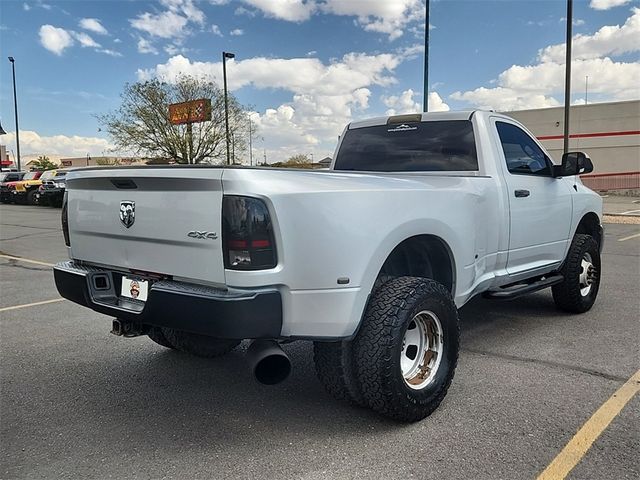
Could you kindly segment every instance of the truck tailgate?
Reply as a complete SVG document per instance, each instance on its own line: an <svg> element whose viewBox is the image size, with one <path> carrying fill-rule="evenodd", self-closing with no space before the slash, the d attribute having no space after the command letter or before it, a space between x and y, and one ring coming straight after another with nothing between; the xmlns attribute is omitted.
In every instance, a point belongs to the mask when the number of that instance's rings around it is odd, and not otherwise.
<svg viewBox="0 0 640 480"><path fill-rule="evenodd" d="M100 169L73 172L69 174L67 182L67 201L71 249L70 256L75 259L113 267L201 280L217 284L225 284L221 236L222 168L167 168L142 167L144 168Z"/></svg>

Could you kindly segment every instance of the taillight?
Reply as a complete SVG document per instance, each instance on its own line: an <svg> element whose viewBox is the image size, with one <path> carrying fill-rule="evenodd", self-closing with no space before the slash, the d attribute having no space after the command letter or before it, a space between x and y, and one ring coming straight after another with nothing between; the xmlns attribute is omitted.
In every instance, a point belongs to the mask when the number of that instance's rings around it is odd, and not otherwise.
<svg viewBox="0 0 640 480"><path fill-rule="evenodd" d="M275 268L277 261L272 222L266 204L261 200L256 198L240 196L224 196L222 205L223 219L222 237L224 252L225 267L229 269L242 270L255 270Z"/></svg>
<svg viewBox="0 0 640 480"><path fill-rule="evenodd" d="M66 247L70 247L70 242L69 231L68 218L67 195L66 191L63 197L63 202L61 216L61 220L63 233Z"/></svg>

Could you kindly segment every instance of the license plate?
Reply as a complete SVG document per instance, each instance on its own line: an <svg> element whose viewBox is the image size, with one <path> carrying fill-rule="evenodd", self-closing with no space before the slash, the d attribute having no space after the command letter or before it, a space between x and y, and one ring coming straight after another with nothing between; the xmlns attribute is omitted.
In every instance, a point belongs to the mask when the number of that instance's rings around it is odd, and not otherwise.
<svg viewBox="0 0 640 480"><path fill-rule="evenodd" d="M142 301L146 301L148 296L148 292L149 282L145 280L135 279L122 276L122 280L121 295L124 297L130 298Z"/></svg>

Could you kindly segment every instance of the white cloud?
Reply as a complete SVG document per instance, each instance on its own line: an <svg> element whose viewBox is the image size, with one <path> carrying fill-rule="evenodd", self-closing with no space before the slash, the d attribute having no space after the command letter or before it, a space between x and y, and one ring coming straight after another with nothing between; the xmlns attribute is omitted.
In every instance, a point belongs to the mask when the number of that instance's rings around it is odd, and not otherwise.
<svg viewBox="0 0 640 480"><path fill-rule="evenodd" d="M572 21L572 25L575 26L581 26L585 25L586 22L584 20L580 19L575 19L575 17ZM560 23L565 23L566 21L566 17L561 17L559 20ZM527 22L528 25L530 25L534 24L534 22Z"/></svg>
<svg viewBox="0 0 640 480"><path fill-rule="evenodd" d="M143 38L140 37L138 40L137 47L138 52L144 54L152 54L156 55L159 53L157 49L147 40Z"/></svg>
<svg viewBox="0 0 640 480"><path fill-rule="evenodd" d="M172 55L183 54L187 53L189 49L178 44L169 44L164 47L164 51L169 55Z"/></svg>
<svg viewBox="0 0 640 480"><path fill-rule="evenodd" d="M31 10L31 6L29 4L25 3L23 3L23 10L25 11L29 11Z"/></svg>
<svg viewBox="0 0 640 480"><path fill-rule="evenodd" d="M574 39L574 52L572 66L572 85L583 85L585 77L589 75L589 92L601 101L636 99L640 97L640 88L637 83L640 76L640 62L630 62L616 61L609 57L640 50L640 45L637 41L640 31L640 8L634 8L631 15L623 26L604 26L592 35L577 35ZM538 63L526 66L514 65L501 73L496 81L497 86L493 88L480 87L469 91L452 93L451 98L469 103L484 109L494 109L503 111L558 106L564 95L564 45L553 45L540 50L538 56Z"/></svg>
<svg viewBox="0 0 640 480"><path fill-rule="evenodd" d="M265 16L288 21L299 22L308 20L316 8L315 1L311 0L308 1L304 0L245 0L246 3L262 11Z"/></svg>
<svg viewBox="0 0 640 480"><path fill-rule="evenodd" d="M422 0L395 0L373 1L359 1L327 0L319 6L323 11L337 15L350 16L355 16L358 24L362 26L364 30L387 34L391 41L403 35L405 26L410 23L419 20L424 21L425 9Z"/></svg>
<svg viewBox="0 0 640 480"><path fill-rule="evenodd" d="M166 11L159 14L153 14L148 12L138 15L138 17L130 21L131 25L135 28L151 35L163 38L170 38L180 36L183 32L184 27L187 25L188 20L184 17L172 11Z"/></svg>
<svg viewBox="0 0 640 480"><path fill-rule="evenodd" d="M97 51L104 54L115 57L122 57L122 55L120 52L109 49L98 49Z"/></svg>
<svg viewBox="0 0 640 480"><path fill-rule="evenodd" d="M599 58L606 55L619 55L640 50L640 8L632 8L632 14L623 25L604 26L592 35L584 35L580 34L573 37L572 52L572 58L577 59ZM546 47L538 52L538 59L542 62L564 62L565 56L565 43Z"/></svg>
<svg viewBox="0 0 640 480"><path fill-rule="evenodd" d="M47 24L40 27L39 32L40 42L44 48L57 55L61 55L65 49L72 46L74 42L70 33L63 29Z"/></svg>
<svg viewBox="0 0 640 480"><path fill-rule="evenodd" d="M419 21L424 22L425 9L423 0L270 0L244 0L245 3L262 12L265 16L293 22L300 22L308 20L313 14L318 13L355 17L355 22L365 30L388 35L389 39L393 40L403 35L405 29L408 25ZM244 14L253 15L255 11L249 10L244 7L238 7L235 14ZM414 33L423 34L417 28Z"/></svg>
<svg viewBox="0 0 640 480"><path fill-rule="evenodd" d="M343 128L355 116L362 116L369 105L372 86L386 87L396 83L393 73L397 66L408 57L401 53L371 55L360 53L348 53L338 60L326 64L315 58L299 58L285 59L257 57L238 61L232 60L227 63L229 86L232 91L248 85L258 89L281 89L292 93L291 100L252 116L259 135L265 138L265 148L271 151L269 161L284 160L289 154L308 152L311 147L318 155L331 153L328 145L332 145ZM178 54L152 69L138 71L138 78L142 81L156 76L171 83L184 74L210 79L219 83L222 72L222 63L196 62Z"/></svg>
<svg viewBox="0 0 640 480"><path fill-rule="evenodd" d="M428 102L429 112L436 112L449 111L450 107L446 104L437 92L430 92L428 98Z"/></svg>
<svg viewBox="0 0 640 480"><path fill-rule="evenodd" d="M98 19L92 18L84 18L80 20L79 25L81 28L101 35L107 35L108 32Z"/></svg>
<svg viewBox="0 0 640 480"><path fill-rule="evenodd" d="M240 36L244 34L244 30L238 28L231 31L230 34L232 36Z"/></svg>
<svg viewBox="0 0 640 480"><path fill-rule="evenodd" d="M590 4L589 6L594 9L599 10L607 10L615 7L624 5L630 2L630 0L591 0Z"/></svg>
<svg viewBox="0 0 640 480"><path fill-rule="evenodd" d="M101 45L97 43L94 39L87 34L83 32L70 32L82 47L86 47L99 48Z"/></svg>
<svg viewBox="0 0 640 480"><path fill-rule="evenodd" d="M218 25L214 24L213 24L211 28L211 32L216 35L222 37L223 37L223 35Z"/></svg>
<svg viewBox="0 0 640 480"><path fill-rule="evenodd" d="M382 98L383 104L389 108L386 112L387 115L391 115L411 113L421 112L423 110L421 103L418 103L414 98L415 92L411 89L403 91L400 95L384 96Z"/></svg>
<svg viewBox="0 0 640 480"><path fill-rule="evenodd" d="M490 88L480 87L474 90L465 92L455 92L450 96L455 100L464 101L482 109L489 110L507 111L557 106L561 103L553 97L548 97L543 93L523 92L519 90L500 87Z"/></svg>
<svg viewBox="0 0 640 480"><path fill-rule="evenodd" d="M101 155L113 147L106 139L95 137L72 136L62 135L42 136L34 131L24 130L20 129L20 141L21 151L23 155L35 154L54 155L73 157L84 156L89 153L93 156ZM15 132L8 132L6 136L3 136L3 141L7 142L8 150L15 150Z"/></svg>
<svg viewBox="0 0 640 480"><path fill-rule="evenodd" d="M115 43L122 43L122 40L120 38L116 38L112 41Z"/></svg>
<svg viewBox="0 0 640 480"><path fill-rule="evenodd" d="M203 25L205 20L205 14L194 4L193 0L161 0L161 4L168 9L159 13L146 12L138 15L136 18L129 20L130 24L136 29L147 33L152 36L163 38L170 38L183 37L189 33L186 28L189 23L194 23L199 25Z"/></svg>
<svg viewBox="0 0 640 480"><path fill-rule="evenodd" d="M412 89L404 90L400 95L390 96L383 96L382 100L385 106L389 107L385 114L389 115L404 114L422 112L423 110L423 104L414 99L414 96L421 96L415 93ZM430 112L446 111L450 110L449 106L445 103L437 92L430 92L429 95L428 107Z"/></svg>

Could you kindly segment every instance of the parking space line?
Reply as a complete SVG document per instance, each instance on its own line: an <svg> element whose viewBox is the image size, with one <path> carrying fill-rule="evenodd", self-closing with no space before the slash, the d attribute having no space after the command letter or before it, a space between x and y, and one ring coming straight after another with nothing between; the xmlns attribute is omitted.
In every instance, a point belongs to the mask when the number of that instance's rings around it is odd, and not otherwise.
<svg viewBox="0 0 640 480"><path fill-rule="evenodd" d="M601 406L580 429L563 449L538 477L537 480L563 480L584 456L592 445L625 406L640 390L640 369Z"/></svg>
<svg viewBox="0 0 640 480"><path fill-rule="evenodd" d="M64 301L64 298L58 298L54 299L48 300L26 304L0 308L0 312L10 311L13 310L36 306L53 303L57 302Z"/></svg>
<svg viewBox="0 0 640 480"><path fill-rule="evenodd" d="M53 267L54 265L55 264L28 259L13 256L4 254L0 254L0 258L1 258L18 261L29 263L46 266Z"/></svg>
<svg viewBox="0 0 640 480"><path fill-rule="evenodd" d="M622 215L631 215L640 213L640 210L630 210L632 211L622 212Z"/></svg>
<svg viewBox="0 0 640 480"><path fill-rule="evenodd" d="M632 235L618 239L619 243L620 242L640 237L640 233L637 233Z"/></svg>

